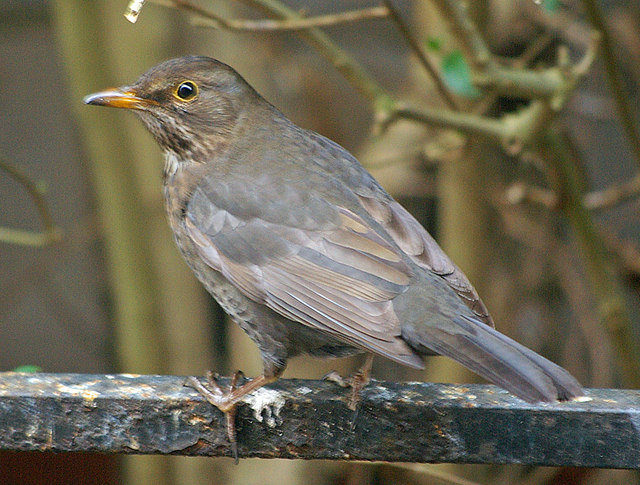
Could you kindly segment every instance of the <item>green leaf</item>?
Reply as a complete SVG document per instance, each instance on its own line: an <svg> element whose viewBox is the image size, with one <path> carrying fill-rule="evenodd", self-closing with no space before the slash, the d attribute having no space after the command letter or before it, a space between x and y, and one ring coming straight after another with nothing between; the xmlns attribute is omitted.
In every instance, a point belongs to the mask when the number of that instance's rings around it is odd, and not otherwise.
<svg viewBox="0 0 640 485"><path fill-rule="evenodd" d="M444 57L441 64L443 79L447 86L455 93L461 96L469 98L475 98L479 97L481 93L472 83L471 71L469 66L461 51L456 50Z"/></svg>
<svg viewBox="0 0 640 485"><path fill-rule="evenodd" d="M438 52L441 50L442 46L442 40L439 38L434 37L430 37L425 41L425 45L427 49L428 50L434 52Z"/></svg>
<svg viewBox="0 0 640 485"><path fill-rule="evenodd" d="M543 2L543 6L546 11L550 13L551 13L555 12L558 8L559 4L559 0L544 0Z"/></svg>
<svg viewBox="0 0 640 485"><path fill-rule="evenodd" d="M29 365L22 365L17 367L13 369L13 372L29 373L33 373L42 372L42 368L36 365L31 365L27 364Z"/></svg>

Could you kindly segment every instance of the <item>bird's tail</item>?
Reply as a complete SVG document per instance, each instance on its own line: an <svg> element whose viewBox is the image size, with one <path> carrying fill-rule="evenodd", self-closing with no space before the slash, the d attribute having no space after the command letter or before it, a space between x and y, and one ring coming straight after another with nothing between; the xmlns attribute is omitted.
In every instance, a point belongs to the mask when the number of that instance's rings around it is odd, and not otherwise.
<svg viewBox="0 0 640 485"><path fill-rule="evenodd" d="M566 400L583 395L582 387L575 378L564 369L485 324L471 317L459 316L442 325L409 324L403 327L402 338L420 354L436 353L454 359L474 372L529 402L551 402L557 400Z"/></svg>

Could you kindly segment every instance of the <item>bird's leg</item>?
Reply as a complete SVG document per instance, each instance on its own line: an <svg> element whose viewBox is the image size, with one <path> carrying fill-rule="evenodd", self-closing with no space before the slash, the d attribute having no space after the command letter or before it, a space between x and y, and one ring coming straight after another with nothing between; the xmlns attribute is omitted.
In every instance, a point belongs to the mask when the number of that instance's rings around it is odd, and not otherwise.
<svg viewBox="0 0 640 485"><path fill-rule="evenodd" d="M348 378L344 378L334 371L326 375L324 379L334 382L343 387L351 387L351 392L348 407L355 412L354 417L354 424L357 414L357 410L360 399L360 392L370 381L370 374L373 362L373 354L367 354L365 362L357 372Z"/></svg>
<svg viewBox="0 0 640 485"><path fill-rule="evenodd" d="M364 364L351 378L351 386L352 390L349 404L349 408L355 411L360 401L360 392L365 386L369 384L374 355L372 354L367 354Z"/></svg>
<svg viewBox="0 0 640 485"><path fill-rule="evenodd" d="M207 379L207 385L202 384L198 378L192 376L188 378L185 384L195 389L211 404L223 412L226 418L226 428L227 434L231 447L234 459L238 464L238 457L236 437L236 426L235 419L237 412L238 403L248 394L261 387L277 380L280 374L266 374L266 373L247 382L238 388L237 385L238 380L242 375L241 371L236 371L232 377L231 383L228 390L224 391L217 382L215 377L211 371L208 371L206 375Z"/></svg>

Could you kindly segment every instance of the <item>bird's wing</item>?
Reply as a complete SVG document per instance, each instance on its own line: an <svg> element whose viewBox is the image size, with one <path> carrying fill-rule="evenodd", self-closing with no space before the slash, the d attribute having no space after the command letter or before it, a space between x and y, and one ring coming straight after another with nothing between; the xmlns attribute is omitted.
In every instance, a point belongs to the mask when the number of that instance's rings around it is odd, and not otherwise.
<svg viewBox="0 0 640 485"><path fill-rule="evenodd" d="M326 332L346 342L369 350L410 366L422 368L422 361L400 337L400 324L393 310L392 299L405 290L411 279L412 272L399 249L385 240L362 218L349 209L329 203L309 190L294 190L286 184L273 180L254 181L250 185L225 181L205 182L195 189L187 207L186 228L200 255L214 269L221 272L248 297L293 320ZM315 182L306 180L307 189Z"/></svg>
<svg viewBox="0 0 640 485"><path fill-rule="evenodd" d="M453 289L464 303L471 309L479 320L493 327L494 323L486 307L464 273L454 264L420 223L405 209L387 194L377 182L359 163L353 156L336 143L316 133L307 131L306 135L312 139L324 156L317 158L330 160L334 163L325 166L326 173L339 178L357 194L362 205L369 214L391 237L397 246L412 259L415 264L441 277L445 283ZM337 162L339 169L335 170Z"/></svg>
<svg viewBox="0 0 640 485"><path fill-rule="evenodd" d="M480 298L475 289L461 270L454 264L420 223L405 209L393 199L382 200L378 197L370 196L360 196L360 200L367 211L389 234L397 245L418 265L442 277L445 281L457 294L482 322L494 327L494 323L485 305Z"/></svg>

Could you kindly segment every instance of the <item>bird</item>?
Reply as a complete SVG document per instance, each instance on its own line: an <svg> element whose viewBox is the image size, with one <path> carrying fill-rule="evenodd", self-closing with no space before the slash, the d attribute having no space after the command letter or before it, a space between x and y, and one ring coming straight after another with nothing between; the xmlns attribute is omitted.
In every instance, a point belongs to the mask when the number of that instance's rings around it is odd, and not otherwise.
<svg viewBox="0 0 640 485"><path fill-rule="evenodd" d="M210 373L206 385L191 377L190 383L227 416L227 434L237 461L234 421L236 407L245 395L279 378L292 357L304 354L319 357L341 357L363 353L370 355L362 371L351 381L356 391L367 383L373 354L421 370L426 356L442 354L529 403L568 400L584 395L580 383L564 369L496 330L489 312L471 283L418 221L383 189L370 173L343 147L319 134L297 126L253 89L232 67L207 56L187 56L166 61L148 70L133 84L85 96L85 104L128 109L136 113L164 152L163 189L168 219L179 251L202 284L260 349L264 373L238 386L238 373L229 389L222 390Z"/></svg>

